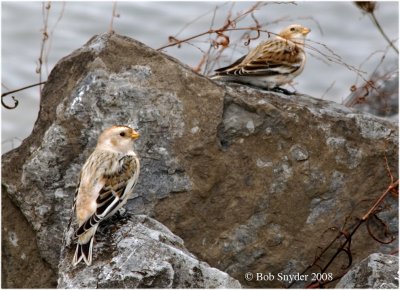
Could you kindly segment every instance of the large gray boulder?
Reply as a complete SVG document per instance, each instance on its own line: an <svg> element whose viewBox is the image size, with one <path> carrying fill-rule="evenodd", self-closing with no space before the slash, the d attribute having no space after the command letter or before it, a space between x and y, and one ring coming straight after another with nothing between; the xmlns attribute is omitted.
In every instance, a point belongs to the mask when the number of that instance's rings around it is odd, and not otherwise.
<svg viewBox="0 0 400 290"><path fill-rule="evenodd" d="M282 287L279 281L246 281L245 272L260 273L298 273L313 261L316 249L329 243L337 233L326 230L333 227L340 228L352 213L354 217L364 213L372 203L365 202L379 196L389 184L385 161L386 154L393 175L397 177L398 145L398 125L370 115L359 113L337 104L303 95L288 96L233 84L216 83L195 73L175 60L129 38L113 34L103 34L92 39L84 46L60 61L53 70L43 91L40 112L31 136L18 148L3 156L2 182L9 196L33 228L40 256L58 273L63 233L70 215L73 197L80 168L93 149L99 133L113 124L123 124L138 128L142 136L136 143L136 150L141 157L142 169L134 199L127 204L128 213L147 215L159 221L184 240L186 248L198 258L238 279L246 287ZM355 262L375 251L390 251L395 245L380 246L363 229L351 243L358 253L353 256ZM397 200L389 196L386 202L391 204L391 209L379 214L382 220L391 222L391 230L397 232Z"/></svg>
<svg viewBox="0 0 400 290"><path fill-rule="evenodd" d="M343 288L350 289L359 288L366 289L364 288L381 289L399 289L399 257L394 255L388 255L380 253L374 253L369 256L353 267L342 277L336 286L336 288Z"/></svg>

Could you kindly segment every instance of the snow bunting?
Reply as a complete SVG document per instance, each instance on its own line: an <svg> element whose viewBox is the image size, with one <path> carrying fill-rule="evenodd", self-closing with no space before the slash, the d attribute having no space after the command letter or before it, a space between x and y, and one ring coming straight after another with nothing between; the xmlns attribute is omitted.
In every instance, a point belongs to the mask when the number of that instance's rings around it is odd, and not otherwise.
<svg viewBox="0 0 400 290"><path fill-rule="evenodd" d="M74 209L79 227L75 233L78 240L73 262L74 267L83 259L87 265L91 265L92 261L93 239L99 223L105 219L111 216L123 206L131 196L135 185L138 179L140 167L139 159L133 149L133 141L139 137L139 133L129 127L123 126L113 126L103 132L100 136L96 147L83 166L81 171L74 202Z"/></svg>
<svg viewBox="0 0 400 290"><path fill-rule="evenodd" d="M252 50L246 55L240 58L229 66L217 69L215 75L210 78L217 80L231 81L248 84L267 89L282 91L287 91L278 87L288 83L303 71L306 60L306 55L304 51L304 44L306 35L312 30L297 24L293 24L282 30L274 39L270 39L259 44L256 48Z"/></svg>

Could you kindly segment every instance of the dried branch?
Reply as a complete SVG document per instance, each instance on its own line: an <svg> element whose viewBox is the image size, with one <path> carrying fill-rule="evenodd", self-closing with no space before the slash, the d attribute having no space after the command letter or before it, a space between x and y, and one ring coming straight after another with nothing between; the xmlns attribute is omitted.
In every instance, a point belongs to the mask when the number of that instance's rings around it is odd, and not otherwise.
<svg viewBox="0 0 400 290"><path fill-rule="evenodd" d="M258 2L253 5L244 11L237 14L237 16L231 19L231 11L233 7L232 5L231 8L228 12L227 18L223 26L217 29L212 29L212 26L206 31L184 39L180 40L179 41L176 37L172 37L176 40L171 43L171 37L169 37L170 43L161 47L157 49L159 51L164 49L170 47L184 43L200 37L205 35L209 35L214 34L219 35L223 34L228 31L243 30L254 30L258 27L244 28L237 29L236 24L246 16L251 14L258 9L267 4L262 2ZM215 17L215 12L219 7L218 5L214 10L213 20ZM181 31L177 34L181 33L182 29ZM234 3L231 4L234 5Z"/></svg>
<svg viewBox="0 0 400 290"><path fill-rule="evenodd" d="M395 181L389 185L385 192L379 197L375 203L363 217L362 220L363 222L370 218L371 215L374 215L376 210L378 206L380 206L382 202L390 192L394 192L392 191L398 192L399 180L397 180Z"/></svg>
<svg viewBox="0 0 400 290"><path fill-rule="evenodd" d="M117 6L117 2L115 1L113 1L113 4L112 15L109 27L109 32L114 32L113 26L114 18L118 18L121 16L116 12Z"/></svg>
<svg viewBox="0 0 400 290"><path fill-rule="evenodd" d="M393 49L398 54L399 54L399 50L395 47L393 43L396 40L391 41L386 34L378 21L374 13L371 13L370 15L375 25L378 29L382 35L388 43Z"/></svg>
<svg viewBox="0 0 400 290"><path fill-rule="evenodd" d="M393 50L398 54L399 54L399 50L395 47L393 43L395 40L391 41L383 29L376 17L375 13L374 13L377 7L377 3L373 1L357 1L356 0L355 5L365 13L369 15L373 23L384 38L388 43Z"/></svg>
<svg viewBox="0 0 400 290"><path fill-rule="evenodd" d="M37 66L36 71L39 75L39 83L43 82L42 81L42 71L43 59L46 42L47 41L49 37L48 28L48 23L51 5L51 2L44 3L43 1L42 6L43 22L42 35L42 39L40 52ZM40 95L41 93L42 87L40 85L39 89Z"/></svg>
<svg viewBox="0 0 400 290"><path fill-rule="evenodd" d="M336 82L337 81L333 81L331 84L325 91L320 98L323 99L324 99L324 98L327 94L334 86Z"/></svg>
<svg viewBox="0 0 400 290"><path fill-rule="evenodd" d="M48 58L52 47L53 39L53 35L57 26L62 19L64 15L66 2L62 2L62 7L59 15L53 27L50 29L48 46L46 51L44 59L44 63L46 64L46 73L47 77L49 75L48 62Z"/></svg>
<svg viewBox="0 0 400 290"><path fill-rule="evenodd" d="M1 102L2 106L6 108L7 109L14 109L18 106L19 102L14 96L11 96L13 101L14 101L14 105L10 106L6 105L3 99L3 97L2 95Z"/></svg>
<svg viewBox="0 0 400 290"><path fill-rule="evenodd" d="M211 10L199 16L185 24L174 36L176 38L189 27L193 24L195 23L202 18L208 15L212 12L213 14L211 22L210 29L211 29L214 24L216 13L216 11L229 3L230 2L226 2L220 5L217 5Z"/></svg>
<svg viewBox="0 0 400 290"><path fill-rule="evenodd" d="M389 238L390 232L385 222L377 216L377 213L383 211L382 204L388 194L395 192L398 196L399 179L395 180L391 172L385 152L385 163L386 169L390 178L390 183L385 191L377 199L367 212L352 226L345 227L350 216L346 217L345 222L341 230L334 228L333 229L338 230L338 234L331 241L319 254L314 257L314 261L302 271L300 275L304 274L312 268L317 266L320 270L320 273L326 273L329 268L341 253L345 253L348 259L348 263L342 268L347 269L351 266L353 259L351 247L352 238L362 224L366 223L367 230L372 239L383 244L390 244L395 240L395 236L391 236L388 241L383 241L375 236L370 228L371 219L373 218L378 221L380 226L383 230L384 236ZM308 285L307 288L320 288L341 278L346 272L345 270L344 272L337 275L330 281L316 281ZM344 239L325 265L322 268L319 264L326 255L328 250L332 249L334 244L343 237ZM297 281L293 281L288 287L292 287Z"/></svg>
<svg viewBox="0 0 400 290"><path fill-rule="evenodd" d="M233 3L230 10L228 10L226 19L223 25L218 28L213 28L212 26L206 31L178 40L177 35L181 33L185 28L205 15L202 15L180 30L178 34L169 37L169 43L157 49L160 50L175 46L179 48L182 44L187 43L204 36L209 35L208 41L211 45L207 52L208 56L202 56L200 62L203 66L205 63L205 68L202 74L207 75L210 68L212 68L211 62L215 62L221 57L224 50L231 45L230 37L227 33L242 31L246 31L242 38L244 39L244 46L248 46L251 41L259 39L262 33L267 33L268 37L276 34L261 28L264 26L256 19L254 12L262 6L266 5L266 3L258 2L245 10L237 14L236 17L232 17L232 13ZM305 48L309 50L311 55L326 63L334 63L345 67L356 74L365 81L367 81L365 77L366 72L352 65L345 62L339 55L326 45L312 40L306 40ZM248 16L252 18L253 25L242 27L238 27L236 24ZM219 7L217 6L214 10L212 18L212 24L214 21L216 12ZM312 20L317 23L322 34L322 29L318 23L311 17L307 17L306 19ZM199 72L200 67L198 65L195 69ZM254 35L250 34L254 31Z"/></svg>
<svg viewBox="0 0 400 290"><path fill-rule="evenodd" d="M5 108L10 109L15 109L18 105L19 101L13 96L12 97L14 104L15 105L11 106L6 105L3 99L5 97L8 95L30 88L37 86L39 86L46 83L46 81L42 81L44 82L41 82L27 86L14 90L3 93L2 92L1 99L1 103Z"/></svg>
<svg viewBox="0 0 400 290"><path fill-rule="evenodd" d="M342 57L340 56L325 44L307 39L305 45L306 48L311 50L322 56L324 58L333 63L335 63L345 67L349 70L354 72L364 80L366 81L365 77L362 75L367 73L366 72L361 70L358 68L343 61ZM308 43L312 43L318 45L328 52L326 52L321 49L318 49L308 44Z"/></svg>
<svg viewBox="0 0 400 290"><path fill-rule="evenodd" d="M388 237L390 238L386 241L384 241L375 236L373 233L370 225L372 220L373 220L372 218L368 219L366 224L368 233L373 239L379 243L384 244L388 244L392 243L395 239L395 236L392 235L389 237L389 230L387 224L375 214L372 216L378 221L380 225L384 230L384 235L386 238Z"/></svg>
<svg viewBox="0 0 400 290"><path fill-rule="evenodd" d="M43 64L46 64L46 74L48 75L49 68L47 67L48 63L48 59L50 51L51 51L53 35L56 28L64 15L65 9L65 2L62 3L62 7L59 15L55 23L49 33L49 21L51 5L50 1L42 4L43 26L41 30L42 34L42 39L40 51L36 69L36 71L39 75L39 82L35 84L30 85L14 90L6 92L1 95L1 100L2 106L8 109L14 109L18 106L19 102L15 96L10 96L15 103L11 106L5 104L4 99L7 95L37 86L39 86L39 93L41 96L42 89L42 85L47 82L42 80L42 70ZM45 48L47 43L47 49Z"/></svg>

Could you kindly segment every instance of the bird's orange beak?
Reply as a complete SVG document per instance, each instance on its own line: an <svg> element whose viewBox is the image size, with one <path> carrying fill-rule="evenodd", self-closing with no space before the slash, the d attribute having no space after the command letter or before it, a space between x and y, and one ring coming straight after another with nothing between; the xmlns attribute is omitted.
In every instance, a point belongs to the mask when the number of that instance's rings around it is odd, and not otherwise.
<svg viewBox="0 0 400 290"><path fill-rule="evenodd" d="M132 132L130 136L132 139L136 139L140 137L140 134L137 132L133 130L132 131Z"/></svg>
<svg viewBox="0 0 400 290"><path fill-rule="evenodd" d="M308 27L303 27L302 31L301 32L305 37L310 31L311 33L311 29L307 28Z"/></svg>

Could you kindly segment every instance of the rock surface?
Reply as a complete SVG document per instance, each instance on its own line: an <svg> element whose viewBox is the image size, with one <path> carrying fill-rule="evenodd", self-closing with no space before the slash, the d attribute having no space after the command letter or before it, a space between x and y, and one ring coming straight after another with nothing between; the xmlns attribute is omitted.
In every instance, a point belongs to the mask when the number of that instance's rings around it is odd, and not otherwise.
<svg viewBox="0 0 400 290"><path fill-rule="evenodd" d="M136 142L136 150L140 155L142 167L135 198L126 205L130 213L148 215L155 218L184 240L186 248L200 259L238 279L245 287L282 287L279 281L246 281L244 273L296 273L312 262L318 246L324 246L337 234L326 230L335 227L341 227L349 215L360 216L387 187L390 181L386 171L385 153L394 176L398 176L398 127L394 124L370 115L359 113L337 104L302 95L288 96L233 84L216 83L195 73L175 60L126 37L110 34L103 34L92 39L83 47L61 60L53 70L44 88L39 116L32 133L19 147L3 156L2 181L11 199L19 208L35 232L41 256L57 271L60 257L62 235L68 220L80 168L92 150L101 131L114 124L123 124L138 128L142 137ZM391 250L392 245L382 247L369 237L364 227L351 244L358 252L353 256L355 263L372 252ZM391 230L397 234L397 199L388 199L392 209L382 213L382 220L391 221Z"/></svg>
<svg viewBox="0 0 400 290"><path fill-rule="evenodd" d="M46 262L41 257L37 246L35 233L21 212L12 202L3 188L2 193L2 283L1 281L2 288L55 288L57 285L56 274Z"/></svg>
<svg viewBox="0 0 400 290"><path fill-rule="evenodd" d="M74 268L71 263L75 249L75 244L67 248L62 258L59 268L58 288L197 288L240 288L240 283L225 273L200 261L186 250L182 240L157 221L144 215L137 215L114 221L104 229L99 228L102 234L98 234L94 248L94 262L90 268L83 263Z"/></svg>
<svg viewBox="0 0 400 290"><path fill-rule="evenodd" d="M399 289L399 260L398 256L381 254L382 253L374 253L369 256L356 265L348 272L341 279L336 286L336 288L357 288L388 289Z"/></svg>

